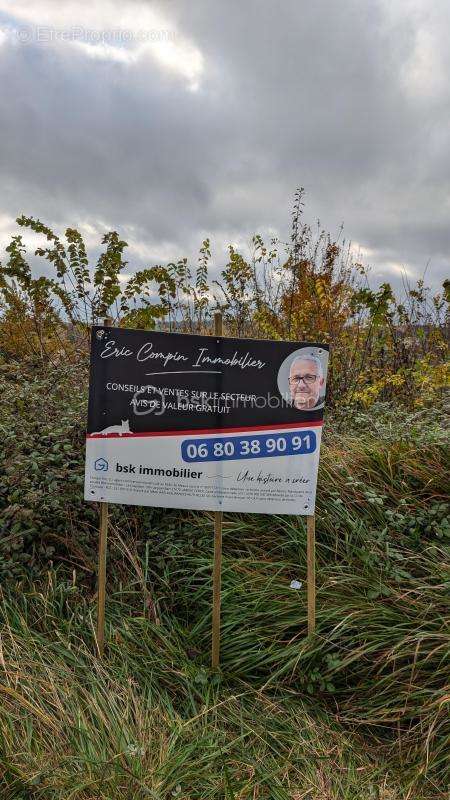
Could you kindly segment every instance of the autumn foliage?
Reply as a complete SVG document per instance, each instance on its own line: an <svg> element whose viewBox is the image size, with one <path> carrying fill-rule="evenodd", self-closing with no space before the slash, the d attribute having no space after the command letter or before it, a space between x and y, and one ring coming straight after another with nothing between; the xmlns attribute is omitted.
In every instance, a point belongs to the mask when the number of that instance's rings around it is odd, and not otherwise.
<svg viewBox="0 0 450 800"><path fill-rule="evenodd" d="M0 358L6 361L22 360L38 365L87 359L90 326L109 316L115 324L126 327L212 334L213 311L221 308L227 336L320 341L330 343L332 355L328 387L328 402L370 405L376 400L398 398L412 406L427 406L441 397L450 377L447 366L450 284L445 281L442 294L432 296L421 280L415 287L406 286L401 302L387 282L375 290L369 285L367 268L353 258L349 244L332 237L318 226L316 231L302 221L303 190L295 194L290 240L265 242L259 234L253 237L250 252L243 254L230 244L228 261L216 279L209 278L210 240L203 241L195 266L185 258L162 265L155 265L124 275L127 243L114 231L102 236L103 251L95 263L90 265L84 240L78 230L67 228L64 241L38 219L23 216L16 219L19 226L34 232L45 244L35 249L32 269L21 234L13 236L0 267ZM45 271L38 265L44 259Z"/></svg>

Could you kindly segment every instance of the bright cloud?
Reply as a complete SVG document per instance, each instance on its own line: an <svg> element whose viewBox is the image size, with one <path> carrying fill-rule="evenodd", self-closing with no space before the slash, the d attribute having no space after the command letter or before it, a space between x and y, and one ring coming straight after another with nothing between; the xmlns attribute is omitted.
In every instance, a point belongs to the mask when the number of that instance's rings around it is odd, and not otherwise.
<svg viewBox="0 0 450 800"><path fill-rule="evenodd" d="M144 3L116 2L112 0L105 0L82 7L82 14L79 2L44 2L32 3L20 1L0 0L0 10L9 14L15 23L8 26L9 37L21 43L74 47L87 57L95 60L132 65L142 59L148 58L164 70L185 80L189 90L198 90L204 67L204 58L198 47L175 28L161 12L151 8Z"/></svg>

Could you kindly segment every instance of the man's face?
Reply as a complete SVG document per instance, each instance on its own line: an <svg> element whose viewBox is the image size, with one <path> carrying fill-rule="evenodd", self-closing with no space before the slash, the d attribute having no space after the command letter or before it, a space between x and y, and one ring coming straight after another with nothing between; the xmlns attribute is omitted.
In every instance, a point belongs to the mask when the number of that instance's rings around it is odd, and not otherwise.
<svg viewBox="0 0 450 800"><path fill-rule="evenodd" d="M290 394L294 407L300 410L313 408L317 403L319 398L321 387L323 386L324 380L316 363L305 358L294 361L290 368L289 379Z"/></svg>

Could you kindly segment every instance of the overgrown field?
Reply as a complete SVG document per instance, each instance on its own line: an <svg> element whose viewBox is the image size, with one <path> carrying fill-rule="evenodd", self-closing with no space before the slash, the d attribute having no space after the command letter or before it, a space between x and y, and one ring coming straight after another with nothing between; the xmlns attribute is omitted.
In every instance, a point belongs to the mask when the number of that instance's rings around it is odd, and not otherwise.
<svg viewBox="0 0 450 800"><path fill-rule="evenodd" d="M380 404L367 413L345 412L328 420L320 474L317 516L317 636L306 637L306 535L302 518L225 514L222 613L222 671L210 672L212 515L113 507L109 546L106 657L101 664L94 654L97 509L81 501L85 379L72 373L27 378L13 367L4 365L0 381L5 413L1 420L0 487L0 567L2 576L0 674L0 797L4 800L115 800L217 798L315 800L421 800L447 797L449 739L449 507L446 500L446 441L443 409L412 413ZM300 591L289 588L292 579L304 582Z"/></svg>

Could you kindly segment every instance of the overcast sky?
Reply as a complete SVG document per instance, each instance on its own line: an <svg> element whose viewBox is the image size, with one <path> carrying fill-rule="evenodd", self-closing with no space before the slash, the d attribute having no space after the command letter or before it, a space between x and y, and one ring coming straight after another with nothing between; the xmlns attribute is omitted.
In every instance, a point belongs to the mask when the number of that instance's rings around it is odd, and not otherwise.
<svg viewBox="0 0 450 800"><path fill-rule="evenodd" d="M223 266L228 242L245 248L254 233L288 238L292 200L296 187L306 187L305 219L313 223L317 218L334 235L343 222L346 236L372 268L373 284L389 279L398 286L402 268L413 281L426 273L426 282L437 288L448 274L450 190L450 3L446 0L227 0L96 0L90 3L65 0L0 0L0 103L1 145L0 244L3 251L19 214L36 215L62 233L67 226L79 226L92 249L106 230L116 229L130 242L129 260L136 267L194 255L206 235L210 237L216 265Z"/></svg>

